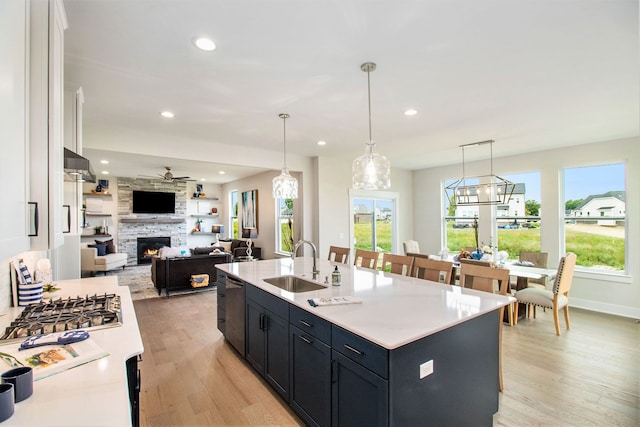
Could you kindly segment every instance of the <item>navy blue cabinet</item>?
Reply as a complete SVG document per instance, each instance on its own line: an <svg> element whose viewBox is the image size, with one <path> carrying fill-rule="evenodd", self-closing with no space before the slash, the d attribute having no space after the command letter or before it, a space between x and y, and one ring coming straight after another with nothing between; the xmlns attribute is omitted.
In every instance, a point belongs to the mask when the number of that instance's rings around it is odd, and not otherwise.
<svg viewBox="0 0 640 427"><path fill-rule="evenodd" d="M289 303L252 286L247 286L246 291L246 357L249 362L285 400L289 402L289 381L290 377L289 366Z"/></svg>
<svg viewBox="0 0 640 427"><path fill-rule="evenodd" d="M290 403L295 412L310 426L331 426L331 348L326 342L330 342L331 326L329 322L294 306L290 306L290 353L291 375Z"/></svg>
<svg viewBox="0 0 640 427"><path fill-rule="evenodd" d="M226 332L226 273L218 270L217 277L217 327L224 336Z"/></svg>

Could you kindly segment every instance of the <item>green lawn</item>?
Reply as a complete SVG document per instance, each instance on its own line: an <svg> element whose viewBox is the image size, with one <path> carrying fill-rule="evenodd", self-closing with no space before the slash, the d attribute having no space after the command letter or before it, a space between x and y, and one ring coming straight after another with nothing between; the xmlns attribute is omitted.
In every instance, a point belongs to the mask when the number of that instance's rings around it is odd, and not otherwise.
<svg viewBox="0 0 640 427"><path fill-rule="evenodd" d="M611 268L617 270L624 270L624 239L566 229L566 252L574 252L577 256L577 264L581 266L592 267ZM499 234L498 249L508 251L510 259L517 259L520 251L540 251L540 228L521 229L500 229ZM474 228L454 229L452 222L447 224L447 240L449 249L453 252L468 246L475 246Z"/></svg>

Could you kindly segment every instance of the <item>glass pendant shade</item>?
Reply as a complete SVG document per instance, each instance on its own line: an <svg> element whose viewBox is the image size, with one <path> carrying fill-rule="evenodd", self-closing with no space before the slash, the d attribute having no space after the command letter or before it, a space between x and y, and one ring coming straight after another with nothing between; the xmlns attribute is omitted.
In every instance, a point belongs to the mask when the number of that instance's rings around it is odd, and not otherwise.
<svg viewBox="0 0 640 427"><path fill-rule="evenodd" d="M371 101L370 78L370 73L376 69L376 63L368 62L361 65L361 70L367 73L368 99L369 139L366 144L365 153L354 160L352 164L352 188L366 190L385 190L391 187L390 179L391 171L390 161L384 156L375 152L375 143L372 138L371 125Z"/></svg>
<svg viewBox="0 0 640 427"><path fill-rule="evenodd" d="M385 190L391 187L390 179L391 169L390 161L384 156L375 152L375 142L369 141L365 149L365 153L355 159L352 165L352 188L356 189L371 190Z"/></svg>
<svg viewBox="0 0 640 427"><path fill-rule="evenodd" d="M298 197L298 183L296 179L289 174L288 169L285 167L281 170L281 174L273 179L273 197L283 199L294 199Z"/></svg>
<svg viewBox="0 0 640 427"><path fill-rule="evenodd" d="M283 139L284 165L281 171L281 174L273 179L273 197L277 199L294 199L298 198L298 184L297 179L291 176L286 165L286 119L290 117L290 114L282 113L278 116L283 119Z"/></svg>

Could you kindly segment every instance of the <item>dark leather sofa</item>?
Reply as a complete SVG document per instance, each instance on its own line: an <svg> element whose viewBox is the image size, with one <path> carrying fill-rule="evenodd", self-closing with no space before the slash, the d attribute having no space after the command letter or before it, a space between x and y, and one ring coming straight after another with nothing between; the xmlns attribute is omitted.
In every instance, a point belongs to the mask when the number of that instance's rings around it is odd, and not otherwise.
<svg viewBox="0 0 640 427"><path fill-rule="evenodd" d="M193 255L198 255L207 254L213 252L216 248L220 250L229 253L233 258L240 257L246 257L247 244L246 240L238 239L228 239L226 240L221 240L220 243L231 242L230 250L228 251L222 246L216 245L215 241L210 247L198 247L191 250ZM252 257L254 258L261 259L261 248L254 245L252 245Z"/></svg>
<svg viewBox="0 0 640 427"><path fill-rule="evenodd" d="M209 274L209 284L207 288L215 286L217 278L217 270L214 265L218 264L227 263L232 261L230 254L223 253L214 255L193 255L189 257L179 257L162 259L158 257L152 257L151 274L154 285L160 296L163 289L165 290L167 296L169 296L169 292L176 290L193 289L191 285L191 276L197 274ZM196 288L196 290L207 289L205 288Z"/></svg>

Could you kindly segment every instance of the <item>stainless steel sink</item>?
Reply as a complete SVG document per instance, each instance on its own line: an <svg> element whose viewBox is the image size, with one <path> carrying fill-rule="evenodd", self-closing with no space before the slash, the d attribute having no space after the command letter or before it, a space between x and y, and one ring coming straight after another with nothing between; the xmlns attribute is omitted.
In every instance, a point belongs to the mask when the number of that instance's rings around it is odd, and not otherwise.
<svg viewBox="0 0 640 427"><path fill-rule="evenodd" d="M327 288L316 282L291 275L286 275L277 277L262 279L266 282L286 291L296 293L313 291Z"/></svg>

